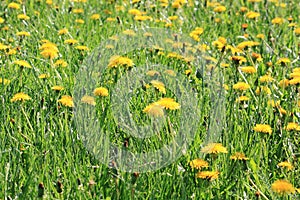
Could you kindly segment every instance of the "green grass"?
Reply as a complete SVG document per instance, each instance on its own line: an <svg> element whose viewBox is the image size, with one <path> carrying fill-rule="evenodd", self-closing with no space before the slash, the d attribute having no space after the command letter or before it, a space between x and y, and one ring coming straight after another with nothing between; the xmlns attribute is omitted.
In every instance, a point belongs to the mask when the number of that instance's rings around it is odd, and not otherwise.
<svg viewBox="0 0 300 200"><path fill-rule="evenodd" d="M201 2L193 5L185 4L179 9L173 9L171 0L167 8L162 7L158 1L143 1L133 4L128 1L103 1L89 0L85 3L66 1L54 1L50 6L44 1L30 1L22 2L20 10L8 8L9 1L0 1L0 16L5 20L0 25L0 43L8 45L8 49L0 51L0 80L4 78L10 80L9 84L0 83L0 199L35 199L39 198L52 199L298 199L300 192L282 196L271 190L271 186L276 180L283 179L287 180L296 188L300 188L299 167L299 131L287 131L285 128L289 122L299 123L299 85L291 85L285 88L278 86L281 79L291 79L290 74L295 68L299 67L300 37L289 24L294 23L299 27L300 5L295 1L287 1L285 8L268 1L252 3L246 1L221 1L227 10L221 13L215 13L208 3ZM198 50L192 54L202 58L201 62L188 63L179 59L166 57L172 48L164 51L165 55L158 55L158 51L153 49L137 49L123 54L134 61L134 69L143 66L148 62L158 63L175 72L178 77L185 77L197 98L197 114L195 136L186 153L167 166L157 170L143 173L125 172L102 163L103 158L87 148L82 137L81 127L77 127L74 121L74 110L57 102L64 95L74 96L75 80L86 61L92 54L104 42L128 29L140 31L148 27L161 28L186 36L185 41L190 41L195 46L205 44L210 48L204 51ZM182 126L180 118L186 105L181 104L181 110L167 111L170 123L164 123L159 130L159 134L146 139L134 137L118 126L118 113L113 112L112 97L117 98L119 94L111 94L120 79L126 76L128 70L120 69L108 69L102 74L94 74L95 86L102 86L109 89L109 97L96 98L96 113L102 129L107 132L113 144L133 152L141 152L156 149L173 140L172 129L177 130ZM146 106L162 97L169 97L181 102L166 84L166 94L162 94L152 87L145 89L145 85L155 78L146 76L141 85L132 92L129 108L138 124L147 124L152 120L142 111ZM241 64L236 64L229 58L233 55L229 48L223 52L212 44L220 37L226 38L227 44L235 47L241 42L247 40L260 42L259 45L245 49L235 55L242 55L248 60ZM209 164L208 170L216 170L220 172L219 177L212 181L196 178L197 170L191 168L189 162L197 158L205 159ZM200 153L208 134L217 134L213 142L222 143L229 153L214 155ZM225 94L224 124L215 123L215 117L223 117L214 112L218 103L213 97L218 97L219 93L215 93L225 83L228 87ZM56 44L59 50L58 58L50 60L40 55L41 39L46 39ZM146 12L153 20L138 22L128 12L132 7ZM91 50L82 52L70 45L64 44L65 40L72 38L79 40L78 45L86 45ZM32 99L24 102L10 102L11 98L18 92L25 92ZM257 124L269 124L272 129L272 134L254 132L253 127ZM252 89L241 92L231 88L236 82L247 82ZM188 36L198 26L205 30L200 36L200 41L194 41ZM242 152L250 159L246 161L235 161L229 158L236 152ZM255 66L258 71L253 74L246 74L237 69L242 66ZM12 62L16 60L25 60L33 67L22 69ZM256 89L261 86L269 86L271 94L256 94ZM282 161L289 161L294 167L291 171L277 166ZM275 79L271 82L265 84L258 79L268 73ZM248 11L255 11L261 13L257 19L250 19L245 16ZM53 67L57 59L63 59L68 63L68 67ZM175 15L180 18L172 21L172 27L165 27L168 17ZM238 103L235 99L244 94L250 98L246 103ZM278 58L288 57L292 63L277 64ZM278 25L271 22L276 17L284 17L284 23ZM176 79L167 75L155 77L166 82ZM15 34L20 31L31 32L29 37L20 37ZM28 15L30 20L19 20L17 15L22 13ZM261 63L252 57L253 51L263 57ZM50 88L55 85L63 86L64 90L57 92ZM58 35L58 30L66 28L70 31L65 35ZM106 49L105 56L117 54L114 50ZM268 101L280 101L279 106L272 107ZM77 8L85 9L83 14L72 13ZM89 16L100 13L100 19L92 20ZM49 73L49 78L41 79L37 76ZM9 49L16 49L16 54L7 55ZM85 24L76 24L75 19L83 19ZM117 18L116 22L107 22L108 17ZM190 76L184 75L187 69L193 70ZM249 10L244 13L240 11L242 5ZM279 108L285 109L287 113L283 114L279 112ZM264 39L257 38L257 34L264 34ZM247 29L242 29L242 24L249 24ZM81 99L75 99L75 109ZM208 56L214 57L215 61L208 60ZM220 66L225 63L230 65L226 68ZM121 10L116 9L116 5L122 6ZM292 22L288 22L289 17L293 18ZM126 44L125 39L121 44Z"/></svg>

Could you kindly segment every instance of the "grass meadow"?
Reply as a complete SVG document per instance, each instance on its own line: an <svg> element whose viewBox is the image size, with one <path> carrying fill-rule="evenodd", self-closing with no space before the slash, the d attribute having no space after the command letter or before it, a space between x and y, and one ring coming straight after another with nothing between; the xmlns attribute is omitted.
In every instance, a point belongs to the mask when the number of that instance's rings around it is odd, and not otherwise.
<svg viewBox="0 0 300 200"><path fill-rule="evenodd" d="M300 3L296 0L238 0L234 1L154 0L1 0L0 6L0 200L14 199L218 199L300 199L300 46ZM170 155L181 154L166 166L153 170L141 171L137 168L122 170L115 157L97 150L103 146L102 134L82 137L84 132L98 126L110 141L120 149L137 153L154 151L170 143L178 135L192 135L190 144L185 150L182 143L175 143L183 153L170 151ZM130 128L119 124L127 117L115 110L126 99L132 120L139 125L154 123L154 134L145 138L130 133ZM91 110L97 114L96 123L85 127L76 126L76 107ZM144 36L149 41L153 38L162 38L163 43L120 53L116 50L139 43ZM88 91L76 93L76 83L87 83L90 79L94 80ZM189 95L184 97L195 101L181 100L178 95L185 91L173 92L180 87L190 87ZM118 83L124 77L137 87L120 90ZM137 69L143 69L144 79L136 79L126 76ZM100 73L87 73L94 64L105 70ZM185 83L172 88L169 84L180 79ZM164 32L146 32L150 27ZM81 119L92 121L89 117L80 114ZM155 67L143 67L149 63L156 63ZM99 55L103 57L103 62L97 61ZM155 125L162 120L161 128ZM162 159L169 159L167 154Z"/></svg>

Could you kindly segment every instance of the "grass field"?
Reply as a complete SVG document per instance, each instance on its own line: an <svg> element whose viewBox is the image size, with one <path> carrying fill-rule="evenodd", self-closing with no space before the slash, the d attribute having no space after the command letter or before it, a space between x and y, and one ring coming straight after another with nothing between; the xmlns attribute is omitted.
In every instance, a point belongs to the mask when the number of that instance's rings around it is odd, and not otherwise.
<svg viewBox="0 0 300 200"><path fill-rule="evenodd" d="M0 4L0 164L0 199L216 199L300 199L300 87L300 3L295 0L284 1L278 0L197 1L191 0L60 0L21 0L13 2L2 0ZM146 168L140 166L145 162L150 161L143 153L157 150L169 143L171 147L155 158L158 162ZM110 149L109 144L115 145L119 151L142 155L135 160L124 156L123 164L118 161L119 152L105 151ZM148 124L150 128L138 129ZM178 136L180 142L172 143ZM131 124L137 124L137 129L132 128ZM90 113L97 114L95 118L91 117Z"/></svg>

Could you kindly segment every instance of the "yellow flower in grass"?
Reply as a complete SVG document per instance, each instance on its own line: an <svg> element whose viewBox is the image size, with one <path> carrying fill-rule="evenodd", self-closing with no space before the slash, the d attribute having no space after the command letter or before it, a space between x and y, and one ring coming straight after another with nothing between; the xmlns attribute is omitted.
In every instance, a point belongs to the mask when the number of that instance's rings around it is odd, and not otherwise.
<svg viewBox="0 0 300 200"><path fill-rule="evenodd" d="M56 85L50 88L55 91L59 91L64 90L64 87Z"/></svg>
<svg viewBox="0 0 300 200"><path fill-rule="evenodd" d="M149 105L144 108L143 112L144 112L150 115L151 116L156 117L160 117L164 116L163 106L160 105L156 103L153 103Z"/></svg>
<svg viewBox="0 0 300 200"><path fill-rule="evenodd" d="M181 108L179 107L181 107L179 103L177 103L174 99L170 98L161 98L160 100L156 102L158 104L162 106L163 108L171 110L176 110Z"/></svg>
<svg viewBox="0 0 300 200"><path fill-rule="evenodd" d="M83 51L87 51L90 49L86 46L79 45L79 46L74 47L78 50Z"/></svg>
<svg viewBox="0 0 300 200"><path fill-rule="evenodd" d="M134 17L135 22L136 21L141 21L152 20L152 17L148 16L138 16L140 15Z"/></svg>
<svg viewBox="0 0 300 200"><path fill-rule="evenodd" d="M17 17L18 19L25 20L29 20L30 18L30 17L24 14L18 14Z"/></svg>
<svg viewBox="0 0 300 200"><path fill-rule="evenodd" d="M59 60L57 60L54 64L55 67L61 66L62 67L67 67L68 65L69 64L65 61L61 59Z"/></svg>
<svg viewBox="0 0 300 200"><path fill-rule="evenodd" d="M72 39L68 39L64 41L64 44L68 44L73 45L78 43L78 40Z"/></svg>
<svg viewBox="0 0 300 200"><path fill-rule="evenodd" d="M288 131L294 131L292 130L300 131L300 125L299 127L298 123L293 122L289 122L285 129Z"/></svg>
<svg viewBox="0 0 300 200"><path fill-rule="evenodd" d="M289 79L289 84L292 85L296 85L300 83L300 77L295 77L297 78L294 78L290 80Z"/></svg>
<svg viewBox="0 0 300 200"><path fill-rule="evenodd" d="M242 64L243 62L247 62L247 59L245 57L241 56L233 56L229 58L231 59L230 60L234 61L236 64Z"/></svg>
<svg viewBox="0 0 300 200"><path fill-rule="evenodd" d="M73 97L72 99L72 97L68 95L65 95L61 97L62 98L58 100L58 102L65 106L70 107L74 107Z"/></svg>
<svg viewBox="0 0 300 200"><path fill-rule="evenodd" d="M272 94L272 93L269 87L267 86L262 86L258 87L255 91L255 93L258 95L263 94L267 94L268 95Z"/></svg>
<svg viewBox="0 0 300 200"><path fill-rule="evenodd" d="M15 64L22 67L28 68L32 68L32 67L27 61L23 60L17 60L13 62Z"/></svg>
<svg viewBox="0 0 300 200"><path fill-rule="evenodd" d="M19 36L30 36L30 33L25 31L19 31L21 32L17 32L16 35Z"/></svg>
<svg viewBox="0 0 300 200"><path fill-rule="evenodd" d="M256 37L260 39L264 39L265 37L265 35L263 34L257 34Z"/></svg>
<svg viewBox="0 0 300 200"><path fill-rule="evenodd" d="M250 19L254 19L260 16L260 13L251 11L247 13L246 16L246 17Z"/></svg>
<svg viewBox="0 0 300 200"><path fill-rule="evenodd" d="M134 36L137 34L132 30L128 29L124 31L123 30L123 34L130 36Z"/></svg>
<svg viewBox="0 0 300 200"><path fill-rule="evenodd" d="M130 58L119 56L114 56L112 57L111 57L109 61L108 68L115 68L119 66L127 67L131 67L135 65L134 64L133 62Z"/></svg>
<svg viewBox="0 0 300 200"><path fill-rule="evenodd" d="M199 169L206 168L209 166L207 161L197 158L199 159L195 159L191 161L190 160L190 164L189 162L191 168L201 170Z"/></svg>
<svg viewBox="0 0 300 200"><path fill-rule="evenodd" d="M278 87L284 88L288 86L289 84L289 80L288 79L284 79L280 81L278 85L280 86Z"/></svg>
<svg viewBox="0 0 300 200"><path fill-rule="evenodd" d="M218 6L214 8L214 12L216 12L220 13L226 11L226 7L224 6Z"/></svg>
<svg viewBox="0 0 300 200"><path fill-rule="evenodd" d="M15 94L10 101L13 102L20 101L24 102L24 101L32 99L30 97L30 96L22 92Z"/></svg>
<svg viewBox="0 0 300 200"><path fill-rule="evenodd" d="M250 89L250 85L244 82L239 82L233 85L233 89L242 91L246 91L246 90Z"/></svg>
<svg viewBox="0 0 300 200"><path fill-rule="evenodd" d="M130 9L128 12L129 14L137 16L140 15L142 15L142 12L140 10L136 9Z"/></svg>
<svg viewBox="0 0 300 200"><path fill-rule="evenodd" d="M9 48L10 47L1 43L0 44L0 50L5 50Z"/></svg>
<svg viewBox="0 0 300 200"><path fill-rule="evenodd" d="M73 11L72 12L76 14L79 14L84 13L84 10L81 8L77 9L73 9Z"/></svg>
<svg viewBox="0 0 300 200"><path fill-rule="evenodd" d="M253 74L257 72L255 71L257 71L255 67L251 66L247 66L245 67L241 67L240 70L245 73L249 74Z"/></svg>
<svg viewBox="0 0 300 200"><path fill-rule="evenodd" d="M266 83L271 82L275 79L273 78L269 75L263 75L265 76L261 76L259 79L259 81L262 83Z"/></svg>
<svg viewBox="0 0 300 200"><path fill-rule="evenodd" d="M272 19L271 23L272 21L272 24L282 24L284 21L284 19L279 17L275 17L277 18Z"/></svg>
<svg viewBox="0 0 300 200"><path fill-rule="evenodd" d="M15 9L20 9L21 5L20 7L20 4L13 2L8 4L8 8Z"/></svg>
<svg viewBox="0 0 300 200"><path fill-rule="evenodd" d="M288 194L295 193L295 189L291 183L289 181L285 180L278 180L274 182L271 187L274 192L279 194L282 195Z"/></svg>
<svg viewBox="0 0 300 200"><path fill-rule="evenodd" d="M10 83L10 80L4 78L0 78L0 85L3 85L1 84L6 85Z"/></svg>
<svg viewBox="0 0 300 200"><path fill-rule="evenodd" d="M50 77L50 75L48 74L41 74L37 77L40 79L45 79Z"/></svg>
<svg viewBox="0 0 300 200"><path fill-rule="evenodd" d="M252 129L256 132L262 133L266 133L271 134L272 133L272 129L270 125L266 124L256 124L254 128Z"/></svg>
<svg viewBox="0 0 300 200"><path fill-rule="evenodd" d="M245 161L250 159L246 157L244 153L238 152L237 152L231 156L230 157L231 160L242 160Z"/></svg>
<svg viewBox="0 0 300 200"><path fill-rule="evenodd" d="M237 102L241 102L248 101L250 98L246 96L241 96L237 98L236 101Z"/></svg>
<svg viewBox="0 0 300 200"><path fill-rule="evenodd" d="M98 96L105 97L109 95L108 91L109 90L103 87L99 87L95 89L94 90L93 92L95 96Z"/></svg>
<svg viewBox="0 0 300 200"><path fill-rule="evenodd" d="M150 70L146 72L146 75L151 76L153 76L158 75L159 77L160 73L158 71L154 70Z"/></svg>
<svg viewBox="0 0 300 200"><path fill-rule="evenodd" d="M206 179L211 181L217 179L220 173L217 171L200 171L202 172L198 172L196 175L196 178Z"/></svg>
<svg viewBox="0 0 300 200"><path fill-rule="evenodd" d="M40 54L45 58L47 58L51 60L57 57L58 57L58 51L57 51L54 49L47 49L43 50Z"/></svg>
<svg viewBox="0 0 300 200"><path fill-rule="evenodd" d="M294 31L296 35L300 35L300 28L296 28Z"/></svg>
<svg viewBox="0 0 300 200"><path fill-rule="evenodd" d="M166 94L166 89L164 83L163 83L160 81L156 80L152 80L150 83L152 84L154 88L158 90L160 92L164 94Z"/></svg>
<svg viewBox="0 0 300 200"><path fill-rule="evenodd" d="M282 168L286 168L288 170L292 170L294 168L292 164L290 162L286 161L278 163L278 165L277 166Z"/></svg>
<svg viewBox="0 0 300 200"><path fill-rule="evenodd" d="M278 59L279 60L275 63L278 64L286 64L291 62L289 58L282 58Z"/></svg>
<svg viewBox="0 0 300 200"><path fill-rule="evenodd" d="M194 30L191 32L190 32L189 36L194 39L194 40L199 42L200 41L200 37L199 37L204 31L204 29L200 27L196 27L195 30Z"/></svg>
<svg viewBox="0 0 300 200"><path fill-rule="evenodd" d="M1 16L0 19L0 24L4 23L5 21Z"/></svg>
<svg viewBox="0 0 300 200"><path fill-rule="evenodd" d="M207 144L205 147L204 146L201 150L202 153L213 154L224 153L228 153L227 149L220 143L211 143Z"/></svg>
<svg viewBox="0 0 300 200"><path fill-rule="evenodd" d="M256 46L260 44L259 42L249 41L245 41L240 43L237 45L237 49L238 48L242 50L246 48L247 47L251 47Z"/></svg>
<svg viewBox="0 0 300 200"><path fill-rule="evenodd" d="M81 24L84 24L84 20L82 19L77 19L76 18L75 23Z"/></svg>
<svg viewBox="0 0 300 200"><path fill-rule="evenodd" d="M64 35L70 32L68 30L67 28L62 28L64 29L61 29L58 31L58 35Z"/></svg>
<svg viewBox="0 0 300 200"><path fill-rule="evenodd" d="M96 105L96 103L94 97L86 95L82 97L81 102L84 103L94 106Z"/></svg>
<svg viewBox="0 0 300 200"><path fill-rule="evenodd" d="M100 19L100 14L93 14L90 18L93 20L97 20Z"/></svg>

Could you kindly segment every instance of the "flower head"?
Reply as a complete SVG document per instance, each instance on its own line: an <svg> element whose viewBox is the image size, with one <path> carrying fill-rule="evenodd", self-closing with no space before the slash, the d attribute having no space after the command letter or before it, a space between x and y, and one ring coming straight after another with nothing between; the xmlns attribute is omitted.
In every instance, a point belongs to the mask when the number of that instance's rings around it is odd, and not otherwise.
<svg viewBox="0 0 300 200"><path fill-rule="evenodd" d="M64 95L63 97L62 95L62 98L58 100L58 102L65 106L70 107L74 107L73 97L72 99L72 97L68 95Z"/></svg>
<svg viewBox="0 0 300 200"><path fill-rule="evenodd" d="M105 97L109 95L108 90L106 88L102 87L99 87L93 90L95 91L93 92L95 96L100 96Z"/></svg>
<svg viewBox="0 0 300 200"><path fill-rule="evenodd" d="M191 161L190 161L189 165L190 163L191 168L194 168L200 170L202 168L207 168L208 166L208 162L202 159L198 159L200 158L196 159L195 159Z"/></svg>
<svg viewBox="0 0 300 200"><path fill-rule="evenodd" d="M96 105L96 103L94 97L86 95L82 97L81 102L84 103L94 106Z"/></svg>
<svg viewBox="0 0 300 200"><path fill-rule="evenodd" d="M272 190L277 193L281 195L293 193L295 193L295 189L291 183L289 181L285 180L278 180L274 182L271 187L272 187Z"/></svg>
<svg viewBox="0 0 300 200"><path fill-rule="evenodd" d="M24 101L32 99L30 97L30 96L22 92L15 94L10 101L13 102L20 101L24 102Z"/></svg>
<svg viewBox="0 0 300 200"><path fill-rule="evenodd" d="M217 179L220 173L217 171L200 171L202 172L198 172L196 175L197 178L206 179L211 181Z"/></svg>
<svg viewBox="0 0 300 200"><path fill-rule="evenodd" d="M278 165L277 166L282 168L286 168L288 170L292 170L294 168L292 164L289 162L286 161L278 163Z"/></svg>
<svg viewBox="0 0 300 200"><path fill-rule="evenodd" d="M30 64L24 60L17 60L13 62L13 63L22 67L28 68L32 68Z"/></svg>
<svg viewBox="0 0 300 200"><path fill-rule="evenodd" d="M245 160L243 161L248 160L250 159L246 157L244 153L236 152L234 155L230 156L230 159L233 160Z"/></svg>
<svg viewBox="0 0 300 200"><path fill-rule="evenodd" d="M254 128L252 129L256 132L265 133L271 134L272 133L272 129L270 125L266 124L256 124Z"/></svg>
<svg viewBox="0 0 300 200"><path fill-rule="evenodd" d="M228 153L227 149L220 143L211 143L207 144L205 147L204 146L201 150L202 153L213 154L224 153Z"/></svg>

